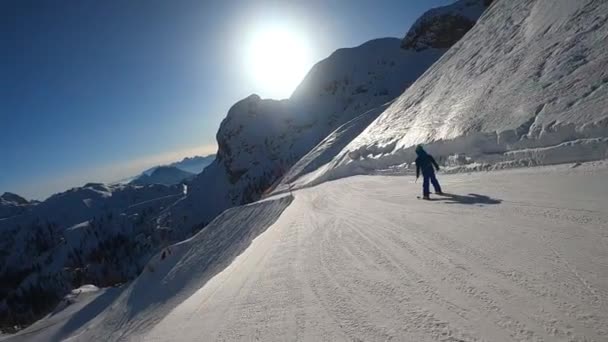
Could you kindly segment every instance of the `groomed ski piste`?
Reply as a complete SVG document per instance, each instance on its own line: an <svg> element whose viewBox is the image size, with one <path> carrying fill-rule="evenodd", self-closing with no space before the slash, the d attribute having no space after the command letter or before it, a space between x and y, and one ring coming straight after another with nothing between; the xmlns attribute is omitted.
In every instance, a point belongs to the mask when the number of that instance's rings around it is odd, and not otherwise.
<svg viewBox="0 0 608 342"><path fill-rule="evenodd" d="M471 30L393 102L375 102L312 134L320 137L316 146L295 134L277 134L306 148L265 200L225 210L191 238L167 247L153 257L136 280L108 289L82 288L84 295L70 294L53 313L14 335L0 337L4 341L549 341L608 341L608 67L608 2L589 0L496 0ZM191 231L187 219L199 225L210 212L221 212L228 202L228 188L240 197L251 179L234 172L235 188L226 172L241 171L268 156L262 149L251 155L246 148L216 160L188 189L185 199L167 209L172 214L163 223L174 224L177 232ZM417 200L422 188L412 174L413 148L421 142L443 167L438 177L446 194L427 201ZM245 120L224 125L225 143L239 144L230 129L254 137L261 122ZM251 175L263 175L271 170L270 163L254 167ZM253 96L237 107L251 102L272 103ZM272 145L289 152L288 144L284 142ZM283 112L268 111L272 119Z"/></svg>
<svg viewBox="0 0 608 342"><path fill-rule="evenodd" d="M439 174L446 196L432 195L432 202L415 199L421 188L412 176L354 176L229 210L192 238L167 249L153 259L143 274L130 285L112 290L117 299L96 317L90 314L105 297L85 305L64 308L70 315L57 322L50 316L5 341L119 341L217 341L228 340L387 341L607 341L608 335L608 207L605 202L608 191L608 161L485 172Z"/></svg>

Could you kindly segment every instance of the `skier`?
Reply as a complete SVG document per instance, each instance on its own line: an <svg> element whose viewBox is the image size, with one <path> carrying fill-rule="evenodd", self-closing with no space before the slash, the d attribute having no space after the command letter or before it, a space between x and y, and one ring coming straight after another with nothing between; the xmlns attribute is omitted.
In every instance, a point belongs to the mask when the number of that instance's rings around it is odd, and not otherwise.
<svg viewBox="0 0 608 342"><path fill-rule="evenodd" d="M427 154L422 145L418 145L415 150L418 157L415 161L416 165L416 180L418 179L421 171L423 176L423 199L428 200L430 199L429 181L432 183L436 194L443 195L440 185L436 178L435 173L435 168L438 172L440 168L437 163L431 155Z"/></svg>

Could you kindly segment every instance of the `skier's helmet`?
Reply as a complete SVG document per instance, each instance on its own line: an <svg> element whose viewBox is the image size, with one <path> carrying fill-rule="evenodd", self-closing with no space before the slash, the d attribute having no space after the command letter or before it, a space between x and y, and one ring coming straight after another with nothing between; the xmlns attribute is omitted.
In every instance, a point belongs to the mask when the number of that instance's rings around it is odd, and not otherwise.
<svg viewBox="0 0 608 342"><path fill-rule="evenodd" d="M424 149L422 145L417 145L415 149L415 151L418 155L419 154L425 153Z"/></svg>

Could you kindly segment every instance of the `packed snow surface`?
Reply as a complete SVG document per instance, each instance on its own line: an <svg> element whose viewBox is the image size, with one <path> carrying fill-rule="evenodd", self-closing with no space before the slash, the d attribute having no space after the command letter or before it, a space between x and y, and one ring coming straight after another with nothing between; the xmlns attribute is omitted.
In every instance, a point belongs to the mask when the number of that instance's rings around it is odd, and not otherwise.
<svg viewBox="0 0 608 342"><path fill-rule="evenodd" d="M143 273L110 307L71 337L76 341L111 340L157 341L246 340L279 341L292 340L437 341L607 341L608 337L608 200L608 161L467 174L439 175L447 196L432 196L433 201L417 200L421 188L412 177L376 176L357 176L294 192L293 202L287 196L229 210L191 239L172 247L172 254L159 255L149 264L152 269Z"/></svg>

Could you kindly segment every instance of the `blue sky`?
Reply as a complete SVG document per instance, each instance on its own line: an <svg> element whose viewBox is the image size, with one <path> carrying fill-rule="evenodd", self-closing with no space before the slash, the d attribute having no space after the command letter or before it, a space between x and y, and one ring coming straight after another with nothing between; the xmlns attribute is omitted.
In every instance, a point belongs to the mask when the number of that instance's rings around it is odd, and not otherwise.
<svg viewBox="0 0 608 342"><path fill-rule="evenodd" d="M298 37L305 37L311 65L339 48L358 45L370 39L389 36L402 37L416 18L427 9L454 2L450 0L346 1L243 1L127 0L90 1L9 0L0 2L0 179L0 192L9 191L40 199L59 191L91 181L111 181L135 174L152 165L173 161L190 155L214 153L215 149L215 134L221 121L232 104L254 92L264 97L287 96L294 89L281 89L282 93L268 92L246 71L249 52L244 48L248 35L258 27L279 20L284 25L296 27Z"/></svg>

